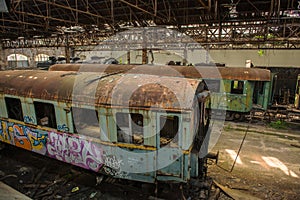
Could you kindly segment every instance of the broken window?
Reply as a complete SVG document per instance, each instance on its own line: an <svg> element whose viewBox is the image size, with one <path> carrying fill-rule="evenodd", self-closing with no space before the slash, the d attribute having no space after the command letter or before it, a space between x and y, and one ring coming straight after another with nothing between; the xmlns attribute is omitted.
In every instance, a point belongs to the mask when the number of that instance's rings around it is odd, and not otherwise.
<svg viewBox="0 0 300 200"><path fill-rule="evenodd" d="M171 142L173 143L177 143L178 141L178 135L177 135L179 128L179 120L178 116L166 116L162 115L161 117L160 115L160 145L161 147L166 145Z"/></svg>
<svg viewBox="0 0 300 200"><path fill-rule="evenodd" d="M119 142L128 143L138 144L142 144L144 139L143 136L143 115L134 113L122 113L118 112L120 113L116 113L117 137L117 141Z"/></svg>
<svg viewBox="0 0 300 200"><path fill-rule="evenodd" d="M93 109L82 108L76 107L72 107L73 120L74 130L75 133L79 133L85 135L91 136L97 138L101 137L100 136L100 129L99 122L98 111Z"/></svg>
<svg viewBox="0 0 300 200"><path fill-rule="evenodd" d="M23 115L21 103L20 99L8 97L5 97L5 101L7 110L8 118L14 119L16 120L23 121Z"/></svg>
<svg viewBox="0 0 300 200"><path fill-rule="evenodd" d="M231 82L231 93L234 94L243 94L244 85L244 81L239 81L235 80Z"/></svg>
<svg viewBox="0 0 300 200"><path fill-rule="evenodd" d="M57 129L55 128L57 128L55 113L54 105L49 103L40 102L36 102L35 100L34 105L37 122L38 125L44 126Z"/></svg>

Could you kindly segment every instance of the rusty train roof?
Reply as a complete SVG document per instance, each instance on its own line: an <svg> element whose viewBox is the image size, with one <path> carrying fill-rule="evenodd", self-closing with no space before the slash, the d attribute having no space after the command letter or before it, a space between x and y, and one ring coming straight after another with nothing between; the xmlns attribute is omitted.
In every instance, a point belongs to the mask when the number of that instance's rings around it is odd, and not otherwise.
<svg viewBox="0 0 300 200"><path fill-rule="evenodd" d="M86 104L94 106L118 106L130 108L141 108L162 109L178 111L191 109L196 92L202 92L204 88L203 84L200 80L184 79L176 77L164 77L152 75L140 74L135 74L113 73L112 74L87 72L87 73L59 71L25 70L16 70L14 71L0 71L0 93L24 97L65 102L76 104Z"/></svg>
<svg viewBox="0 0 300 200"><path fill-rule="evenodd" d="M139 74L148 74L162 76L174 76L201 79L199 78L208 79L221 79L240 80L263 81L270 81L271 77L270 71L266 69L254 68L230 67L212 67L192 66L152 65L118 65L110 64L112 65L98 64L55 64L48 69L51 71L76 71L97 72L110 73L119 71L124 73Z"/></svg>

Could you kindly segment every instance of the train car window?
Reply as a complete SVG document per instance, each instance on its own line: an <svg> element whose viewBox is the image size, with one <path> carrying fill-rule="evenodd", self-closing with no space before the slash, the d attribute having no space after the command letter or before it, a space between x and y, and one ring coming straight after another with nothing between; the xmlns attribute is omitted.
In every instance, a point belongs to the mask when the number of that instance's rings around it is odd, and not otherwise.
<svg viewBox="0 0 300 200"><path fill-rule="evenodd" d="M96 138L100 137L100 129L99 122L98 111L93 109L80 108L76 107L72 107L73 123L74 127L74 131L75 133L79 133L85 135L91 136Z"/></svg>
<svg viewBox="0 0 300 200"><path fill-rule="evenodd" d="M212 92L220 92L220 80L205 80L206 84L207 82L208 89Z"/></svg>
<svg viewBox="0 0 300 200"><path fill-rule="evenodd" d="M5 97L6 109L7 109L8 117L9 118L21 121L23 121L23 113L20 99L15 98Z"/></svg>
<svg viewBox="0 0 300 200"><path fill-rule="evenodd" d="M235 80L231 82L231 93L234 94L243 94L244 85L244 81L239 81Z"/></svg>
<svg viewBox="0 0 300 200"><path fill-rule="evenodd" d="M164 115L160 116L160 145L161 147L166 145L172 141L173 143L177 143L178 141L178 133L177 135L179 128L179 118L176 116L162 116Z"/></svg>
<svg viewBox="0 0 300 200"><path fill-rule="evenodd" d="M117 141L119 142L128 143L139 144L143 144L144 139L143 136L143 115L134 113L122 113L118 112L120 113L116 113L117 137Z"/></svg>
<svg viewBox="0 0 300 200"><path fill-rule="evenodd" d="M35 100L34 104L35 112L37 120L37 124L42 126L51 127L49 128L54 128L56 129L57 127L55 113L54 105L53 104L41 102L36 102Z"/></svg>

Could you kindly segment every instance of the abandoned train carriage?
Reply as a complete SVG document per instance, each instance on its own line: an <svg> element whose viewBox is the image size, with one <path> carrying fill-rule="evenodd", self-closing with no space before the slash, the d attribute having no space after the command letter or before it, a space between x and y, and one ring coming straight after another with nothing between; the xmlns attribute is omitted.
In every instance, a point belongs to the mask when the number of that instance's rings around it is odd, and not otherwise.
<svg viewBox="0 0 300 200"><path fill-rule="evenodd" d="M140 74L145 74L182 77L194 79L203 79L207 84L211 93L211 109L217 113L223 114L226 110L226 120L241 120L254 109L267 110L272 102L272 80L271 73L269 70L257 68L249 68L212 67L214 66L206 67L202 66L197 67L191 66L165 66L143 65L115 65L93 64L55 64L48 69L51 71L72 71L89 72L94 71L109 73L121 71L125 73Z"/></svg>
<svg viewBox="0 0 300 200"><path fill-rule="evenodd" d="M192 178L201 176L204 169L204 160L198 156L200 151L203 141L208 129L209 117L206 111L206 103L209 95L204 81L151 75L114 73L110 74L100 73L79 73L60 71L53 72L43 71L21 71L0 71L0 141L13 145L78 166L115 177L147 182L168 181L186 182Z"/></svg>
<svg viewBox="0 0 300 200"><path fill-rule="evenodd" d="M250 68L219 68L219 72L222 78L221 81L218 76L214 75L215 74L208 75L204 78L211 92L212 100L211 108L214 110L226 110L226 120L243 120L245 116L249 114L253 109L267 110L270 105L272 83L271 78L271 74L269 70Z"/></svg>

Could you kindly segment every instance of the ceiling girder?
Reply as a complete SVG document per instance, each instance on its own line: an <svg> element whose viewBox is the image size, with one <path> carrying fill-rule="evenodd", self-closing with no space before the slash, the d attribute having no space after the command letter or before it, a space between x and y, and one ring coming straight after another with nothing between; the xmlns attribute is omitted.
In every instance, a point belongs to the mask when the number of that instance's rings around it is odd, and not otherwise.
<svg viewBox="0 0 300 200"><path fill-rule="evenodd" d="M299 26L300 20L300 16L283 16L285 10L298 10L298 1L284 0L171 0L64 0L59 1L55 0L17 0L11 2L9 13L3 13L0 16L0 40L5 39L5 48L9 48L11 42L15 46L19 43L26 46L41 45L49 44L53 46L64 45L62 42L68 39L71 46L95 44L100 42L114 33L125 30L131 27L141 26L144 27L156 25L161 26L168 26L181 32L185 33L199 42L214 47L227 47L231 44L237 44L242 46L246 44L271 43L277 39L292 44L291 46L296 47L299 40L300 30ZM39 36L49 42L32 42L34 36ZM72 30L68 34L66 30L74 26L79 26L82 30ZM51 35L60 38L60 45L55 43ZM19 38L24 38L24 42L20 43ZM209 42L214 43L214 45L209 45ZM268 38L271 34L273 38ZM11 40L8 43L7 38Z"/></svg>

